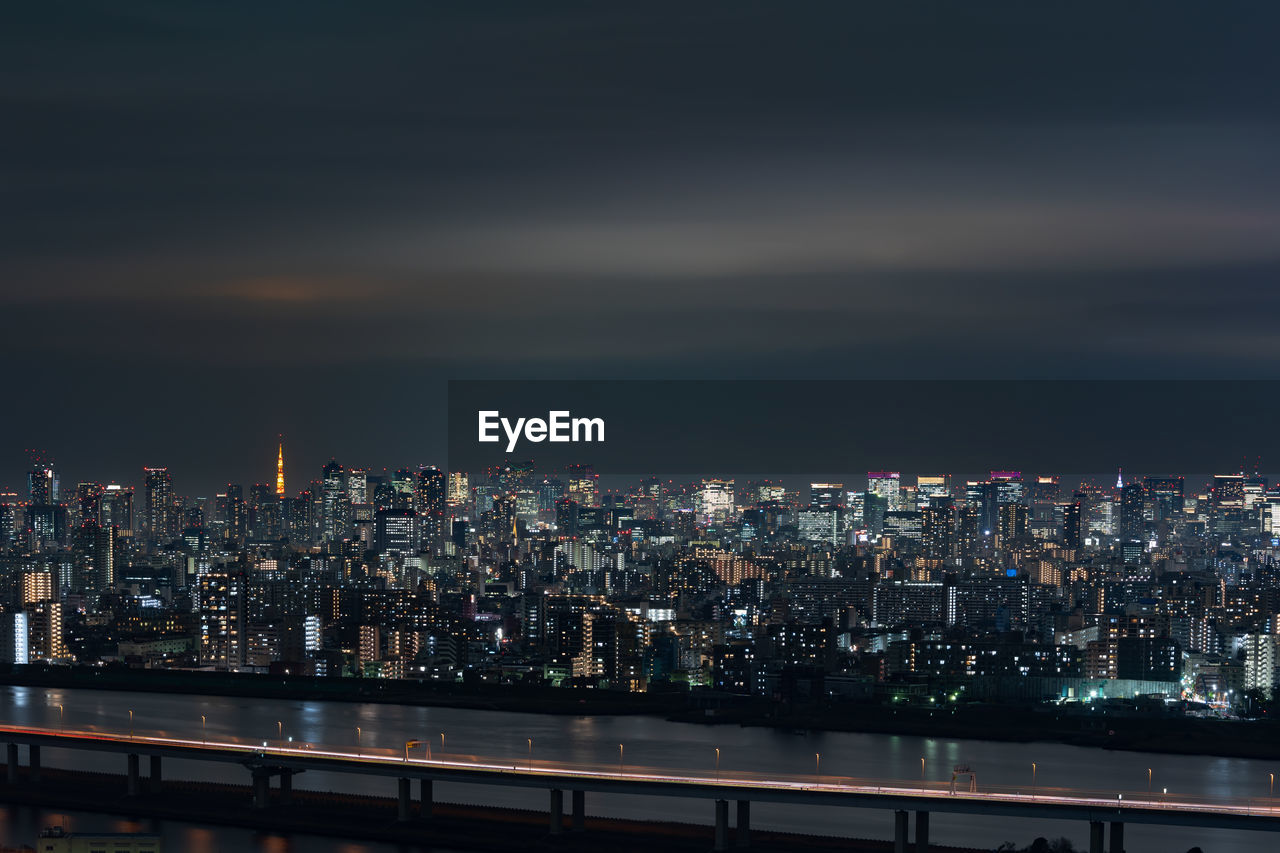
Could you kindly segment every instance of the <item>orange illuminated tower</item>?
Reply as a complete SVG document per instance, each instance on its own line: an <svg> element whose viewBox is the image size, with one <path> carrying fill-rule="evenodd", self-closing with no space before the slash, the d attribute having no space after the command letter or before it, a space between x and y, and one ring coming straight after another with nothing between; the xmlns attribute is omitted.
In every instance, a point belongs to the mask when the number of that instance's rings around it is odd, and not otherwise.
<svg viewBox="0 0 1280 853"><path fill-rule="evenodd" d="M283 458L283 445L281 436L281 440L279 444L277 465L276 488L276 493L278 497L283 498L285 494L284 463Z"/></svg>

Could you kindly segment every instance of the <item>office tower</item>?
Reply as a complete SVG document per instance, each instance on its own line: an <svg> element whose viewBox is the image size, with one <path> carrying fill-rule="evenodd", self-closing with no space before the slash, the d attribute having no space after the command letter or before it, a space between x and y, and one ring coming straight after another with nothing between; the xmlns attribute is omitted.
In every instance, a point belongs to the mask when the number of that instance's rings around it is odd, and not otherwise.
<svg viewBox="0 0 1280 853"><path fill-rule="evenodd" d="M197 583L201 631L200 659L202 663L212 665L216 668L234 670L244 666L246 658L246 614L247 580L244 572L236 571L209 572L200 576Z"/></svg>
<svg viewBox="0 0 1280 853"><path fill-rule="evenodd" d="M1021 472L1015 471L991 471L989 475L989 481L995 484L996 492L996 501L1000 505L1024 502L1024 487Z"/></svg>
<svg viewBox="0 0 1280 853"><path fill-rule="evenodd" d="M8 492L0 492L0 549L16 540L21 524L21 515L20 502L16 493Z"/></svg>
<svg viewBox="0 0 1280 853"><path fill-rule="evenodd" d="M567 465L566 472L569 498L577 502L582 506L598 506L598 477L595 473L592 465L586 464Z"/></svg>
<svg viewBox="0 0 1280 853"><path fill-rule="evenodd" d="M281 518L281 501L276 492L267 484L259 483L251 487L248 513L249 527L253 538L262 541L279 539L283 534Z"/></svg>
<svg viewBox="0 0 1280 853"><path fill-rule="evenodd" d="M470 500L470 488L469 475L465 472L450 472L448 476L448 483L447 502L450 512L456 515L462 512Z"/></svg>
<svg viewBox="0 0 1280 853"><path fill-rule="evenodd" d="M1151 508L1150 519L1155 522L1170 522L1179 519L1183 516L1185 483L1184 477L1146 477L1144 481L1147 497Z"/></svg>
<svg viewBox="0 0 1280 853"><path fill-rule="evenodd" d="M867 474L868 484L868 493L877 495L885 499L887 506L887 511L896 511L901 509L900 472L874 471Z"/></svg>
<svg viewBox="0 0 1280 853"><path fill-rule="evenodd" d="M1219 474L1214 475L1210 501L1211 505L1210 530L1222 542L1232 541L1239 535L1243 527L1244 497L1244 476L1239 474Z"/></svg>
<svg viewBox="0 0 1280 853"><path fill-rule="evenodd" d="M144 492L145 504L144 508L148 534L151 540L160 542L169 541L176 535L172 509L173 505L173 487L170 473L167 468L144 468Z"/></svg>
<svg viewBox="0 0 1280 853"><path fill-rule="evenodd" d="M374 542L376 550L385 553L394 553L407 556L417 553L419 540L418 529L418 515L410 509L381 509L374 513Z"/></svg>
<svg viewBox="0 0 1280 853"><path fill-rule="evenodd" d="M241 542L247 537L249 531L248 516L248 510L244 499L242 486L237 484L227 484L224 501L225 511L225 535L234 541Z"/></svg>
<svg viewBox="0 0 1280 853"><path fill-rule="evenodd" d="M517 499L514 494L508 493L494 496L491 514L491 530L500 542L514 542L517 538L516 522L517 518Z"/></svg>
<svg viewBox="0 0 1280 853"><path fill-rule="evenodd" d="M78 526L88 522L99 523L102 509L103 487L100 483L79 483L76 488L75 517L72 522Z"/></svg>
<svg viewBox="0 0 1280 853"><path fill-rule="evenodd" d="M365 469L353 468L347 472L347 493L349 502L353 505L369 504L368 474Z"/></svg>
<svg viewBox="0 0 1280 853"><path fill-rule="evenodd" d="M1073 501L1064 508L1064 534L1063 538L1064 546L1069 549L1078 550L1083 547L1083 495L1077 493L1074 497Z"/></svg>
<svg viewBox="0 0 1280 853"><path fill-rule="evenodd" d="M28 483L30 502L34 505L51 505L57 503L60 498L60 489L58 475L52 467L42 467L28 472Z"/></svg>
<svg viewBox="0 0 1280 853"><path fill-rule="evenodd" d="M987 481L966 481L965 497L966 505L975 509L978 513L979 533L982 537L994 535L999 523L998 509L999 505L998 492L998 483Z"/></svg>
<svg viewBox="0 0 1280 853"><path fill-rule="evenodd" d="M566 496L566 491L563 483L559 479L551 478L544 478L537 488L539 512L554 511L557 503Z"/></svg>
<svg viewBox="0 0 1280 853"><path fill-rule="evenodd" d="M696 496L696 511L699 523L711 525L723 525L733 516L735 507L734 480L711 479L704 480ZM573 492L571 487L570 496Z"/></svg>
<svg viewBox="0 0 1280 853"><path fill-rule="evenodd" d="M392 508L399 509L419 509L416 497L417 488L415 474L408 469L400 468L392 474L390 482L393 493Z"/></svg>
<svg viewBox="0 0 1280 853"><path fill-rule="evenodd" d="M417 493L418 512L425 516L442 517L446 514L447 502L448 478L442 470L433 466L422 467L418 472Z"/></svg>
<svg viewBox="0 0 1280 853"><path fill-rule="evenodd" d="M869 491L863 495L863 514L864 526L870 538L874 540L882 534L886 514L889 510L889 502L887 497L875 492Z"/></svg>
<svg viewBox="0 0 1280 853"><path fill-rule="evenodd" d="M320 535L321 540L327 542L343 539L347 536L350 516L350 503L346 492L343 466L332 460L322 468Z"/></svg>
<svg viewBox="0 0 1280 853"><path fill-rule="evenodd" d="M116 528L120 536L132 537L134 532L133 509L134 491L132 487L125 487L115 484L107 484L104 489L101 498L101 508L98 522L104 528Z"/></svg>
<svg viewBox="0 0 1280 853"><path fill-rule="evenodd" d="M933 498L951 498L951 488L950 475L918 475L916 484L917 490L916 495L917 507L921 509L929 505Z"/></svg>
<svg viewBox="0 0 1280 853"><path fill-rule="evenodd" d="M1144 514L1145 508L1145 490L1142 484L1134 481L1121 488L1120 501L1120 538L1126 542L1145 542L1147 538Z"/></svg>
<svg viewBox="0 0 1280 853"><path fill-rule="evenodd" d="M1242 488L1243 496L1242 529L1254 534L1260 531L1261 521L1261 508L1264 502L1267 486L1267 478L1259 476L1248 476L1244 478Z"/></svg>
<svg viewBox="0 0 1280 853"><path fill-rule="evenodd" d="M810 483L810 509L835 509L841 505L844 486L840 483Z"/></svg>

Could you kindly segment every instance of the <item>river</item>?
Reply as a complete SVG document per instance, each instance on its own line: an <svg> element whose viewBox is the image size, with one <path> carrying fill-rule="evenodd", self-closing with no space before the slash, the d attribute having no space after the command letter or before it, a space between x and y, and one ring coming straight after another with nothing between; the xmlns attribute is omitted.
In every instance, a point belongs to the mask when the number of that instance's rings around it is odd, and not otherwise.
<svg viewBox="0 0 1280 853"><path fill-rule="evenodd" d="M846 733L795 733L768 729L676 723L649 717L583 717L334 702L270 700L103 691L1 687L0 703L6 723L56 727L63 716L66 727L129 731L131 716L134 732L199 736L204 715L208 737L230 736L274 741L279 734L298 741L401 750L408 739L428 739L446 754L465 754L517 760L527 757L532 738L534 758L617 765L620 743L625 764L712 772L718 748L721 772L750 771L813 774L818 753L822 774L919 780L922 774L932 781L949 780L954 765L967 764L978 774L978 785L1032 786L1032 761L1037 786L1137 792L1153 791L1245 799L1268 797L1271 771L1280 772L1280 762L1112 751L1047 743L1017 744L944 738ZM107 816L0 807L0 845L31 844L42 825L58 822L80 832L131 829L162 833L169 851L261 851L265 853L406 853L406 847L296 836L284 837L231 828L175 823L128 825ZM993 849L1006 840L1024 846L1037 836L1070 838L1078 848L1087 849L1087 824L1077 821L1039 821L932 814L932 842ZM892 812L755 803L752 809L753 827L885 839L892 836ZM1274 834L1145 826L1126 826L1127 853L1182 853L1197 845L1207 853L1244 853L1275 848ZM713 804L691 800L592 794L587 797L587 813L710 824ZM436 800L546 809L546 794L527 790L436 783ZM394 796L395 780L311 771L296 777L296 787ZM166 760L164 776L248 784L247 772L232 765ZM124 756L45 749L44 766L124 772Z"/></svg>

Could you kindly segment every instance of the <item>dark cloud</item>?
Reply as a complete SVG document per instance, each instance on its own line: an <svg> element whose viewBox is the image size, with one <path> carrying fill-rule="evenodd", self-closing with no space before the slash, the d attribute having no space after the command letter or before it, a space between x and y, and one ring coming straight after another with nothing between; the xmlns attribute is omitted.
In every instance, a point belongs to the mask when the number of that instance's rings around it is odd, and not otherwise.
<svg viewBox="0 0 1280 853"><path fill-rule="evenodd" d="M1272 376L1280 353L1271 333L1280 256L1280 57L1271 43L1280 15L1268 4L802 4L430 4L115 4L47 3L11 10L0 33L0 178L7 196L0 235L0 349L32 404L0 427L0 485L18 482L21 446L47 446L75 477L124 476L145 462L189 470L190 489L259 476L246 460L283 428L311 467L330 453L375 464L425 461L440 448L437 392L451 376Z"/></svg>

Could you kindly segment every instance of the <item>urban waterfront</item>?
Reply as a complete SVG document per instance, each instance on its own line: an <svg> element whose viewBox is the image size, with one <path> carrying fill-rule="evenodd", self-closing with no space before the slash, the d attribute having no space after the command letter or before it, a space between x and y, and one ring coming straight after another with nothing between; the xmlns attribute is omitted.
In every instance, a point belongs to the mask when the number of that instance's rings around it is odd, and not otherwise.
<svg viewBox="0 0 1280 853"><path fill-rule="evenodd" d="M445 753L517 760L527 756L531 738L536 758L616 765L621 743L627 764L675 769L712 769L719 749L722 770L813 773L815 754L821 754L822 773L918 781L923 763L926 780L946 781L957 763L970 765L983 785L1032 785L1032 761L1036 785L1138 794L1146 791L1150 772L1153 791L1246 799L1267 798L1272 767L1267 762L1199 756L1175 756L1100 750L1045 743L1022 744L842 733L795 733L768 729L676 723L649 717L579 717L332 702L298 702L81 690L43 690L11 686L0 691L5 719L19 725L93 727L118 733L129 731L131 714L134 732L197 735L203 719L210 737L230 736L349 746L358 742L370 749L401 749L410 738L444 743ZM255 850L392 851L397 846L264 835L233 828L196 826L166 821L159 828L143 821L142 831L157 831L184 850ZM992 848L1007 840L1023 846L1037 836L1066 837L1083 847L1088 829L1085 823L995 819L940 814L933 815L934 843ZM761 828L871 838L890 838L893 820L887 811L760 805L753 812L753 824ZM1264 847L1268 839L1259 833L1134 826L1125 841L1129 853L1182 853L1196 845L1211 853L1243 853ZM711 803L655 798L593 795L586 800L589 814L710 824ZM545 810L545 793L517 789L439 784L436 796L441 800ZM393 781L356 775L309 772L296 779L297 788L392 796ZM31 843L40 823L61 822L54 812L4 811L0 844ZM191 778L247 784L249 775L227 765L166 761L166 778ZM49 749L44 760L47 766L122 772L120 757L83 752L74 754ZM71 827L100 830L121 825L106 816L71 815Z"/></svg>

